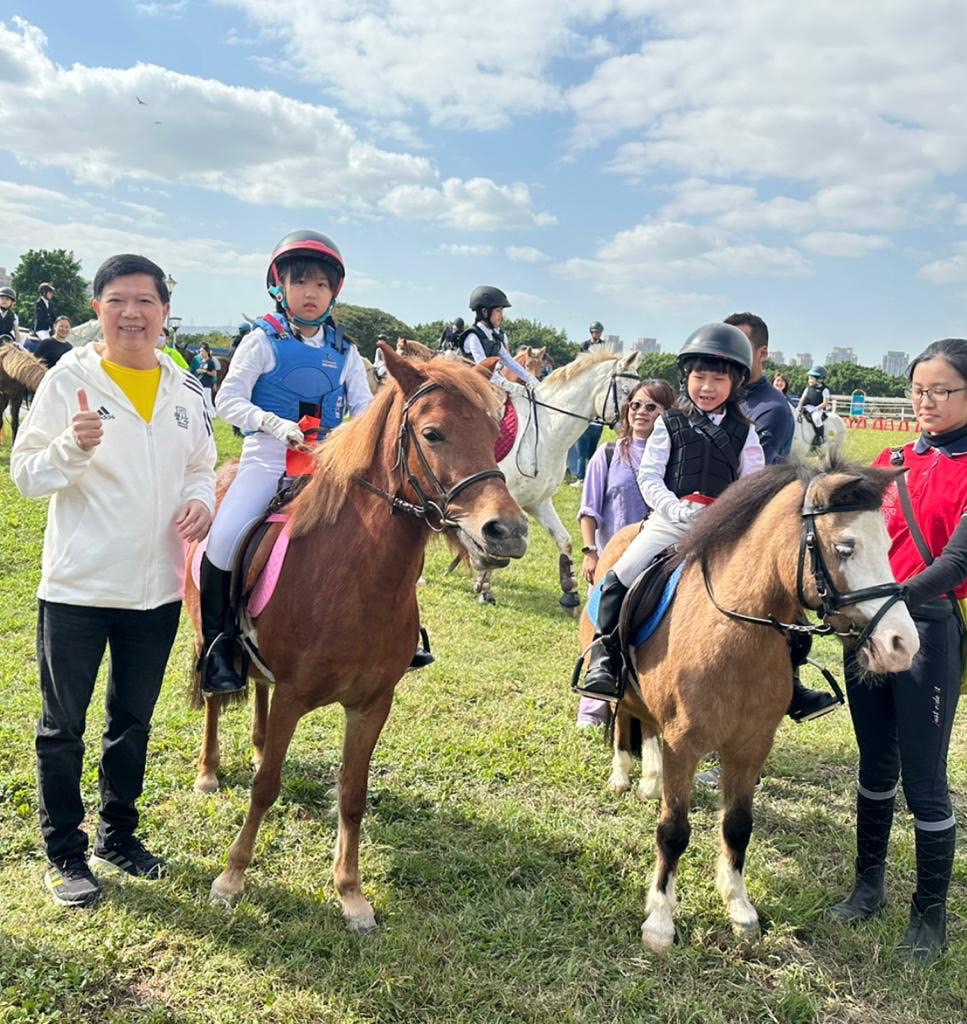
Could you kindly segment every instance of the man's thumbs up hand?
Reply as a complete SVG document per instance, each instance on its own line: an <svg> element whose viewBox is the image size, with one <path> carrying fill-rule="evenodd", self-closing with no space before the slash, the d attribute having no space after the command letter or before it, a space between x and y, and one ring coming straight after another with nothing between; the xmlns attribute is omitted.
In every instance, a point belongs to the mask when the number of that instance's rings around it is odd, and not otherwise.
<svg viewBox="0 0 967 1024"><path fill-rule="evenodd" d="M72 421L72 432L75 443L84 451L88 451L100 444L103 436L103 428L98 412L90 410L86 393L84 389L78 389L76 393L78 411L73 414Z"/></svg>

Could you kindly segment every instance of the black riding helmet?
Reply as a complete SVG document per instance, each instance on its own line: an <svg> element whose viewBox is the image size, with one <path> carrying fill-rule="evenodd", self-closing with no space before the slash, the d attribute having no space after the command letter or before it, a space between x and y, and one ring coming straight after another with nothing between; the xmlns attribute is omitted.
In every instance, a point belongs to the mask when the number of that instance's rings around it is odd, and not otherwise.
<svg viewBox="0 0 967 1024"><path fill-rule="evenodd" d="M1 288L0 289L0 297L5 297L9 298L14 301L16 301L16 293L13 288L6 286Z"/></svg>
<svg viewBox="0 0 967 1024"><path fill-rule="evenodd" d="M594 332L596 331L603 332L604 328L602 323L599 321L593 321L589 326L589 332Z"/></svg>
<svg viewBox="0 0 967 1024"><path fill-rule="evenodd" d="M738 365L743 370L743 383L747 381L751 373L753 358L751 343L743 331L739 327L719 322L704 325L696 330L687 338L678 355L678 365L684 374L684 364L690 359L701 356L729 361Z"/></svg>
<svg viewBox="0 0 967 1024"><path fill-rule="evenodd" d="M469 308L476 313L481 309L510 308L511 304L503 291L493 286L477 286L471 294L469 301Z"/></svg>

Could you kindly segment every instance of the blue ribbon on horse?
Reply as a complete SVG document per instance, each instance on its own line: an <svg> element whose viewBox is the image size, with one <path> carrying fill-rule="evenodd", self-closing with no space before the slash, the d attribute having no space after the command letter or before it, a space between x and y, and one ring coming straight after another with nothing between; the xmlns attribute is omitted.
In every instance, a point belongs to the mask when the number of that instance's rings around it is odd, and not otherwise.
<svg viewBox="0 0 967 1024"><path fill-rule="evenodd" d="M649 639L657 629L671 604L684 569L684 561L674 569L664 587L657 605L651 613L639 626L631 639L631 646L640 646ZM599 581L592 589L589 595L586 610L589 618L597 630L598 616L600 600L601 583Z"/></svg>

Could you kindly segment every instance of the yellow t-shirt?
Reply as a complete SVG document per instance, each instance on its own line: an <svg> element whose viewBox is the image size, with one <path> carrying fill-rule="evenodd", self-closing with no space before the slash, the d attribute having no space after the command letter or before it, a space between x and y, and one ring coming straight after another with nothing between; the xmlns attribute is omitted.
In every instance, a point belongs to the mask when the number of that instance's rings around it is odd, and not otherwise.
<svg viewBox="0 0 967 1024"><path fill-rule="evenodd" d="M131 402L137 412L145 421L150 423L160 381L161 369L160 365L148 370L130 369L102 358L102 367L107 374L118 386Z"/></svg>

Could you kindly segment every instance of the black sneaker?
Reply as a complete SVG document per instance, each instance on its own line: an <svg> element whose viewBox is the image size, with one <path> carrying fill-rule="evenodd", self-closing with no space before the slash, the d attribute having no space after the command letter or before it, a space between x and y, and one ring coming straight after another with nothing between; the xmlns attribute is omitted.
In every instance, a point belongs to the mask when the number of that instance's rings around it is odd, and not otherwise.
<svg viewBox="0 0 967 1024"><path fill-rule="evenodd" d="M150 853L136 837L132 836L119 844L108 847L96 845L90 859L90 865L109 868L120 871L134 877L156 880L161 878L165 872L166 862L161 858Z"/></svg>
<svg viewBox="0 0 967 1024"><path fill-rule="evenodd" d="M78 856L64 861L59 865L49 862L44 878L44 882L55 902L63 906L76 907L92 906L99 899L101 892L99 884L82 856Z"/></svg>

